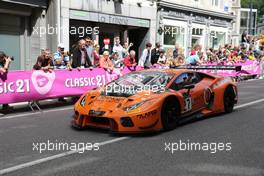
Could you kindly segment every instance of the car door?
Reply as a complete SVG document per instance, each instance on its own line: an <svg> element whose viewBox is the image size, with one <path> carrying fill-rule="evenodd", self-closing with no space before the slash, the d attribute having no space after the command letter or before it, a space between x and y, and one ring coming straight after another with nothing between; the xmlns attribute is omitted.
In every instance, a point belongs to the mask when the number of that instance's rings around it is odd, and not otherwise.
<svg viewBox="0 0 264 176"><path fill-rule="evenodd" d="M192 113L197 111L205 107L205 104L203 99L204 95L204 89L202 85L200 84L200 80L199 75L194 72L185 72L181 74L174 80L174 82L170 88L179 92L183 95L185 104L184 113ZM184 87L187 85L194 85L195 87L189 90ZM187 82L185 81L189 78L188 77L189 74L193 74L191 81Z"/></svg>

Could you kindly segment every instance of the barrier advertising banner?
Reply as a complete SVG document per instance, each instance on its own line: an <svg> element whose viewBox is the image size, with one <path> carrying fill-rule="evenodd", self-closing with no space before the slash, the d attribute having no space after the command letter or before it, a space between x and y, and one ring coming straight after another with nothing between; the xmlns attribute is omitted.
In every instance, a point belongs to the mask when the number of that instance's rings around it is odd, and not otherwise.
<svg viewBox="0 0 264 176"><path fill-rule="evenodd" d="M49 72L45 72L41 70L29 71L12 71L4 75L0 75L0 104L14 103L19 102L23 102L35 100L39 100L67 96L76 96L81 95L87 91L100 86L104 85L113 80L124 74L130 73L128 72L132 71L127 68L126 67L123 71L115 70L111 73L100 68L91 69L74 70L70 71L66 70L57 70ZM136 70L140 70L140 68L136 68Z"/></svg>

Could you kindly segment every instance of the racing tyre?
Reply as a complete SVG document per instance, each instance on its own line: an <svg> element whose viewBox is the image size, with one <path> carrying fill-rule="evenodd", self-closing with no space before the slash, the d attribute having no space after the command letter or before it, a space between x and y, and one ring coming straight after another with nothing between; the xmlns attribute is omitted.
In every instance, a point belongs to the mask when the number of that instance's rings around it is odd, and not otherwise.
<svg viewBox="0 0 264 176"><path fill-rule="evenodd" d="M180 107L177 99L173 97L169 97L164 101L161 112L161 119L164 131L168 131L176 128L180 119Z"/></svg>
<svg viewBox="0 0 264 176"><path fill-rule="evenodd" d="M231 113L233 111L235 103L235 94L233 89L232 86L228 86L225 91L224 94L224 98L223 96L224 102L224 107L225 113Z"/></svg>

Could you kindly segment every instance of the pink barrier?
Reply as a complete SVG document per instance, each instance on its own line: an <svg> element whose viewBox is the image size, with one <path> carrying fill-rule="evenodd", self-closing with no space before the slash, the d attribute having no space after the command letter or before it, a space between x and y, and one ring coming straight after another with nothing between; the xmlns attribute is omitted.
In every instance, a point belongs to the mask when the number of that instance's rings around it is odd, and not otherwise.
<svg viewBox="0 0 264 176"><path fill-rule="evenodd" d="M131 72L127 67L123 71L115 70L111 73L108 72L103 69L99 68L92 69L94 70L84 69L79 71L77 70L67 71L61 70L57 70L50 72L45 72L41 70L37 71L12 71L5 75L0 75L0 104L4 104L37 100L59 97L70 96L77 96L82 94L89 90L105 84L117 78L121 75ZM140 70L143 68L136 68L136 70Z"/></svg>

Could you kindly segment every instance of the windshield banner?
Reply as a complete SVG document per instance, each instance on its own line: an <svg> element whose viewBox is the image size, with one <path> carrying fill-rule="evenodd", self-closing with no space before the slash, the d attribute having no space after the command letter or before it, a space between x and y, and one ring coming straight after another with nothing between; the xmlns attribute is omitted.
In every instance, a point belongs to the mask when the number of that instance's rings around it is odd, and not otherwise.
<svg viewBox="0 0 264 176"><path fill-rule="evenodd" d="M231 77L242 76L259 75L261 72L261 66L260 62L256 61L252 61L248 60L249 61L234 64L226 63L219 64L215 63L209 63L199 66L198 65L196 70L192 68L192 70L195 70L206 73L216 74L220 76L227 76ZM219 66L219 69L215 68L216 69L198 69L200 68L208 66ZM229 69L230 66L241 66L241 70L239 71ZM158 65L154 65L152 68L162 69L163 68L168 68L166 65L165 67L161 65L156 64ZM195 66L191 66L193 67L197 67ZM226 69L223 68L226 67Z"/></svg>

